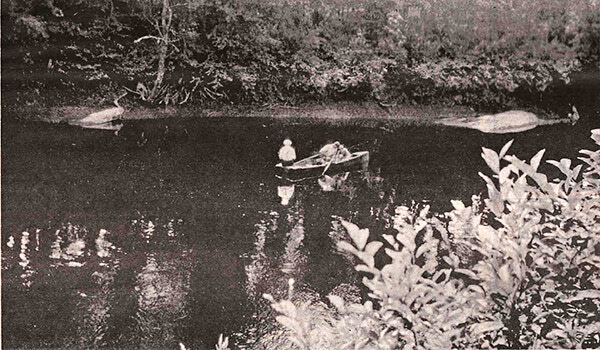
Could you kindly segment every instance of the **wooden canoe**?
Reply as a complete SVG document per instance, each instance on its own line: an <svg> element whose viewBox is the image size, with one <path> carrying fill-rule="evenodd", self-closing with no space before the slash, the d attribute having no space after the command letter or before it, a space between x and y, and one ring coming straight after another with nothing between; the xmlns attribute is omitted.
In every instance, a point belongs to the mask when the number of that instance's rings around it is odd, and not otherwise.
<svg viewBox="0 0 600 350"><path fill-rule="evenodd" d="M283 166L281 162L276 165L276 168L282 177L293 178L304 178L321 176L328 164L329 163L316 163L315 160L321 156L317 154L307 158L300 160L289 166ZM353 170L364 169L368 166L369 158L369 151L360 151L353 153L348 157L338 162L332 162L326 173L329 175Z"/></svg>

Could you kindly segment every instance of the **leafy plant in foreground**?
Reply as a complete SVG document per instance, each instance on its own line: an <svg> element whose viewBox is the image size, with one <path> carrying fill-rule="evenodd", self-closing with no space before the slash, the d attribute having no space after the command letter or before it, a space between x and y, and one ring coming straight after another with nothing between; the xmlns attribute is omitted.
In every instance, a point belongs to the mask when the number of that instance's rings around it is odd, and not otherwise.
<svg viewBox="0 0 600 350"><path fill-rule="evenodd" d="M398 233L369 242L369 231L348 222L342 221L352 242L339 242L338 247L360 259L356 269L364 274L363 283L369 290L370 299L362 304L348 303L330 294L329 299L334 308L317 313L311 312L311 304L296 305L289 300L275 302L269 295L275 310L281 314L277 319L288 331L294 347L305 349L327 349L350 348L360 349L501 348L577 348L598 346L600 331L600 151L583 150L581 160L587 164L572 167L571 160L547 161L562 172L564 178L551 181L538 170L544 151L525 161L508 154L512 140L499 153L485 148L482 155L494 176L481 175L487 185L488 194L481 204L477 197L472 206L466 207L461 201L453 201L454 210L443 216L430 215L428 208L418 211L402 207L397 208L394 226ZM600 146L600 130L594 130L591 137Z"/></svg>

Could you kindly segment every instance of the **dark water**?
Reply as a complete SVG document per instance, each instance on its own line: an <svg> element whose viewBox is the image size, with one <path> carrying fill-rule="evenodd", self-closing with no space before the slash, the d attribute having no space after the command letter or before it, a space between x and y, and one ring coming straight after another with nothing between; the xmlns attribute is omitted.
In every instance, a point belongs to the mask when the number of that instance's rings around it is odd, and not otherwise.
<svg viewBox="0 0 600 350"><path fill-rule="evenodd" d="M575 126L559 125L542 127L516 135L488 135L476 131L429 126L405 126L394 128L257 119L152 120L131 122L119 134L38 123L4 123L2 146L2 347L48 347L176 348L179 341L194 349L212 348L220 332L233 336L235 343L242 344L260 336L263 326L273 322L261 293L285 297L288 278L295 278L297 289L318 298L345 284L358 283L350 261L335 252L335 242L344 236L338 218L348 219L379 234L389 229L395 206L427 200L435 211L448 210L450 198L466 200L485 189L476 172L487 170L479 152L482 146L498 150L506 142L515 137L512 153L528 159L543 147L547 149L545 159L576 158L578 148L592 148L589 130L600 125L596 108L579 108L584 119ZM300 157L308 156L327 141L336 140L371 151L370 171L353 173L326 192L313 180L291 186L273 177L276 153L284 137L292 137ZM280 196L294 192L287 205L282 205ZM558 175L551 167L544 165L542 169Z"/></svg>

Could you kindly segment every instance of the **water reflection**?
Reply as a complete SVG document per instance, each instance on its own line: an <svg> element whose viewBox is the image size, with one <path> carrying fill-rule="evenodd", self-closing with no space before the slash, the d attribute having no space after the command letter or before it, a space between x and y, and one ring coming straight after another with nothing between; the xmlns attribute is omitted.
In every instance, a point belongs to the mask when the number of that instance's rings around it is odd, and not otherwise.
<svg viewBox="0 0 600 350"><path fill-rule="evenodd" d="M101 258L110 258L115 247L111 242L107 240L108 231L104 229L101 229L98 236L95 241L96 251L97 256ZM106 264L105 262L100 264Z"/></svg>
<svg viewBox="0 0 600 350"><path fill-rule="evenodd" d="M88 235L86 227L70 223L55 231L55 238L50 247L51 251L49 257L57 261L52 264L54 267L64 265L71 267L80 267L84 265L87 256L89 256L90 252L86 250L86 239Z"/></svg>
<svg viewBox="0 0 600 350"><path fill-rule="evenodd" d="M348 179L349 172L345 172L347 173L338 174L331 176L325 175L318 179L318 183L322 190L326 192L343 189L344 182Z"/></svg>
<svg viewBox="0 0 600 350"><path fill-rule="evenodd" d="M295 189L295 185L293 184L287 184L285 185L279 185L277 188L278 195L281 199L281 204L285 206L289 204L290 200L294 194Z"/></svg>
<svg viewBox="0 0 600 350"><path fill-rule="evenodd" d="M139 323L139 327L144 336L140 345L144 347L159 347L168 344L176 344L178 340L177 328L179 321L187 317L186 298L190 288L191 264L189 257L190 251L186 250L179 252L165 252L161 253L151 252L147 254L145 264L136 276L135 289L137 293L138 308L136 318Z"/></svg>
<svg viewBox="0 0 600 350"><path fill-rule="evenodd" d="M54 334L61 335L56 346L74 346L78 347L99 346L138 346L161 347L170 342L175 343L177 323L186 316L185 299L190 288L190 274L193 259L189 249L179 249L180 245L169 245L159 253L141 249L132 249L137 245L120 247L111 240L113 233L101 227L96 234L90 234L88 227L69 222L55 229L36 229L9 236L2 258L5 275L17 277L20 282L19 289L11 285L16 280L9 277L3 287L4 294L3 305L9 305L14 312L4 312L4 316L13 320L7 330L14 336L24 331L23 324L32 326L28 331L35 340L45 343L30 343L31 346L50 346L45 337ZM160 226L144 218L132 220L129 232L121 232L120 236L142 236L145 244L170 242L178 236L177 228L180 221L173 219ZM33 300L41 302L35 309L41 321L60 311L60 317L66 317L71 321L64 323L45 323L42 329L29 313L20 314L15 310L30 310L25 306ZM10 347L12 338L4 338L3 345ZM141 330L146 336L139 337Z"/></svg>
<svg viewBox="0 0 600 350"><path fill-rule="evenodd" d="M22 232L19 257L20 260L18 264L22 267L22 272L20 276L23 285L29 287L33 284L32 278L34 274L34 270L30 265L31 262L30 257L30 248L27 246L30 242L29 236L29 232L26 231Z"/></svg>
<svg viewBox="0 0 600 350"><path fill-rule="evenodd" d="M282 208L280 212L274 211L265 211L261 213L262 218L255 226L255 239L253 252L249 255L250 263L245 266L246 276L246 288L248 295L255 299L259 298L264 293L279 294L273 290L279 290L281 294L286 289L288 279L293 278L301 283L303 273L305 272L306 252L303 251L304 230L304 211L301 196L297 195L295 200L291 206Z"/></svg>

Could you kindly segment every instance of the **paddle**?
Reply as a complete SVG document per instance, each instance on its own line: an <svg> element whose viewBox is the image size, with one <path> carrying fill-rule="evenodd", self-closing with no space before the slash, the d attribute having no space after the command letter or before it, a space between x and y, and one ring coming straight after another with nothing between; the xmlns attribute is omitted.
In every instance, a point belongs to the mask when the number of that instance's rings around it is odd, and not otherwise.
<svg viewBox="0 0 600 350"><path fill-rule="evenodd" d="M334 155L329 162L325 168L321 176L324 176L327 171L331 165L333 161L337 155L339 151L339 148L336 148L336 151Z"/></svg>

